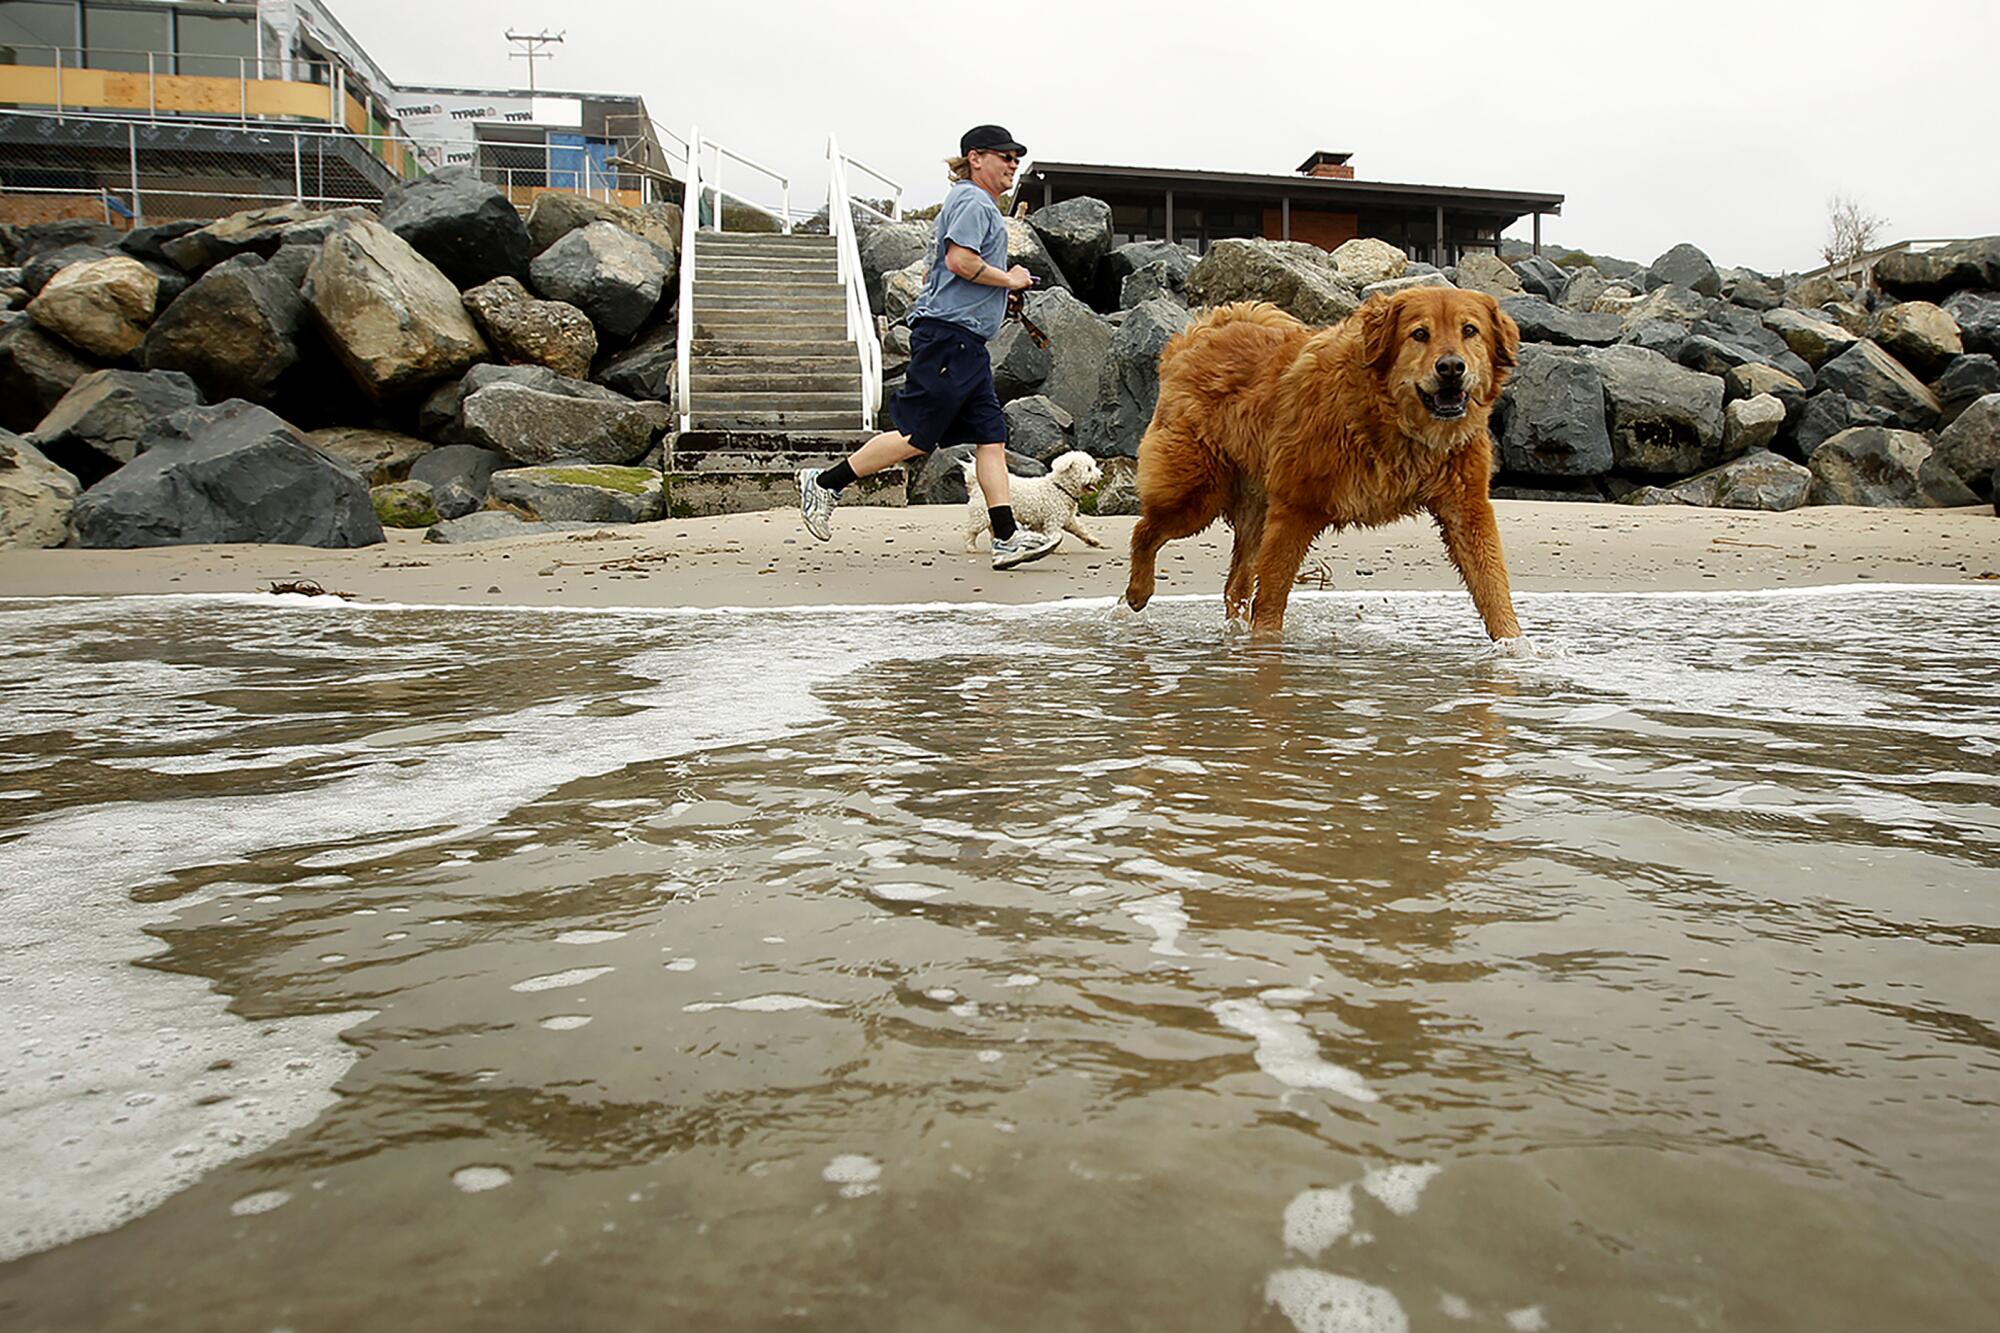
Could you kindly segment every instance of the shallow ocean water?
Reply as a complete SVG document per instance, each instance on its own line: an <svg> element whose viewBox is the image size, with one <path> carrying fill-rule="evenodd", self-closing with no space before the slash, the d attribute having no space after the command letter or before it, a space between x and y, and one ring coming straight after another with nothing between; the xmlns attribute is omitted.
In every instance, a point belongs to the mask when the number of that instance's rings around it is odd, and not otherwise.
<svg viewBox="0 0 2000 1333"><path fill-rule="evenodd" d="M683 613L337 608L277 598L0 602L0 1325L10 1328L692 1327L1430 1329L1984 1329L2000 1296L2000 600L1987 590L1874 589L1811 594L1521 597L1540 656L1493 656L1463 596L1306 596L1279 650L1234 640L1206 598L1114 623L1101 606Z"/></svg>

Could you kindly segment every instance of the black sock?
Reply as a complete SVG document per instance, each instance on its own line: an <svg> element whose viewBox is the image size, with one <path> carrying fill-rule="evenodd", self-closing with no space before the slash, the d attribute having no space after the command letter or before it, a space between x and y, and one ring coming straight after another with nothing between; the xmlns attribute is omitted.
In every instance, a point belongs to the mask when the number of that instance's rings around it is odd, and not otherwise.
<svg viewBox="0 0 2000 1333"><path fill-rule="evenodd" d="M1016 521L1010 505L989 507L989 516L994 541L1004 541L1014 537L1016 530Z"/></svg>
<svg viewBox="0 0 2000 1333"><path fill-rule="evenodd" d="M843 461L822 471L816 479L818 485L826 490L837 492L858 479L847 461Z"/></svg>

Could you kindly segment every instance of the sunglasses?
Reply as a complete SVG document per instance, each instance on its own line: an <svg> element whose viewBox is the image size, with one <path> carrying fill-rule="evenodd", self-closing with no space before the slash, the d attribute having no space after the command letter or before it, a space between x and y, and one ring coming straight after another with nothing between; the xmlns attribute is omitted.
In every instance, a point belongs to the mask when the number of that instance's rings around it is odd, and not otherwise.
<svg viewBox="0 0 2000 1333"><path fill-rule="evenodd" d="M1009 152L998 152L994 150L974 150L987 153L992 156L996 156L1009 165L1018 165L1021 160L1020 155Z"/></svg>

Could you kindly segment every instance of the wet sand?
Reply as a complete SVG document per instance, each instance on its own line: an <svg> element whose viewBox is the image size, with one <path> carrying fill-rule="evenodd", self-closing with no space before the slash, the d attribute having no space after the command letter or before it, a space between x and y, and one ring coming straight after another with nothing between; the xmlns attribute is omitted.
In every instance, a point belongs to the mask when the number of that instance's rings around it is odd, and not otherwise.
<svg viewBox="0 0 2000 1333"><path fill-rule="evenodd" d="M1095 550L1070 537L1055 556L1019 571L995 573L984 555L964 552L955 505L905 509L853 508L837 513L832 543L813 542L790 509L577 531L461 546L424 543L420 531L394 531L386 544L353 552L252 545L171 547L132 551L0 550L0 595L25 596L248 592L303 578L364 601L451 604L689 607L966 602L1030 603L1114 596L1123 589L1131 518L1086 519L1107 546ZM1497 506L1514 588L1523 591L1671 591L2000 580L2000 520L1989 509L1907 510L1813 507L1784 514L1502 500ZM1451 589L1459 585L1428 520L1409 520L1386 528L1321 537L1302 570L1303 586L1346 590ZM1218 595L1228 556L1229 530L1219 525L1198 537L1170 545L1161 559L1161 592Z"/></svg>

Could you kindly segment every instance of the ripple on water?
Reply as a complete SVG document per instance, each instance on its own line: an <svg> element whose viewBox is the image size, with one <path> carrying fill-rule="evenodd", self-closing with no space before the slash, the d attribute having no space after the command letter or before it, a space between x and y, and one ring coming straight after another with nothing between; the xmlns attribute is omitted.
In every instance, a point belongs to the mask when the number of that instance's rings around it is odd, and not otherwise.
<svg viewBox="0 0 2000 1333"><path fill-rule="evenodd" d="M570 969L555 973L533 977L512 984L509 989L521 993L533 993L581 985L616 970L611 966Z"/></svg>

